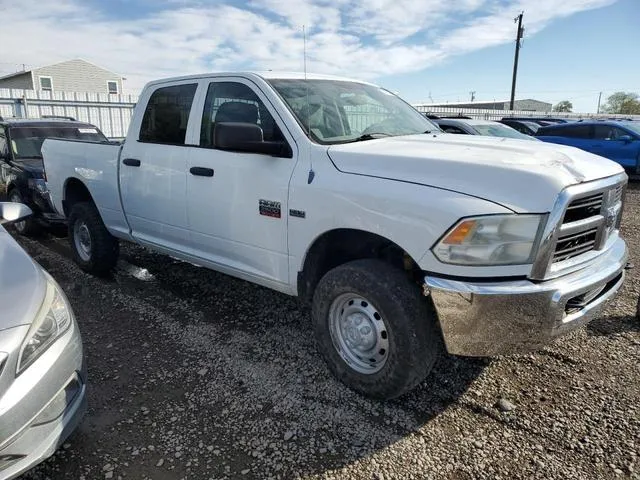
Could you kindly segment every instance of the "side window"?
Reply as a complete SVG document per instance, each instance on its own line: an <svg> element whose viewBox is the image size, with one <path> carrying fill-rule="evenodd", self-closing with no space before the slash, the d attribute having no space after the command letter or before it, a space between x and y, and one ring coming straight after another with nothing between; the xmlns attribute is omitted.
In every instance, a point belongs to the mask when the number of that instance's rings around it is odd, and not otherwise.
<svg viewBox="0 0 640 480"><path fill-rule="evenodd" d="M446 126L441 126L441 128L444 132L448 133L457 134L467 134L465 131L457 127L453 126L449 126L445 125Z"/></svg>
<svg viewBox="0 0 640 480"><path fill-rule="evenodd" d="M184 145L190 112L197 86L197 84L187 84L160 88L153 92L146 107L141 126L139 140L143 142L176 145Z"/></svg>
<svg viewBox="0 0 640 480"><path fill-rule="evenodd" d="M263 132L263 138L265 142L276 141L285 141L284 137L272 116L263 103L251 88L244 84L233 82L214 82L209 85L205 102L201 127L200 146L213 148L214 131L216 123L223 122L231 122L250 123L260 126Z"/></svg>
<svg viewBox="0 0 640 480"><path fill-rule="evenodd" d="M595 131L594 138L602 140L618 140L619 138L628 134L624 131L614 126L600 125L595 126Z"/></svg>
<svg viewBox="0 0 640 480"><path fill-rule="evenodd" d="M0 156L2 156L8 154L7 141L4 127L0 127Z"/></svg>
<svg viewBox="0 0 640 480"><path fill-rule="evenodd" d="M554 128L552 133L546 133L546 135L552 135L572 138L583 139L590 139L590 126L586 125L570 125L572 126Z"/></svg>

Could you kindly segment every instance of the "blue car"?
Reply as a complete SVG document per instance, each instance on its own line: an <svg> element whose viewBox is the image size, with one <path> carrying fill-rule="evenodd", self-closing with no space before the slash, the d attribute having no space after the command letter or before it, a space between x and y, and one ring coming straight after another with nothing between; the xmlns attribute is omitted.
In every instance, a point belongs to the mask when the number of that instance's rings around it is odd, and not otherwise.
<svg viewBox="0 0 640 480"><path fill-rule="evenodd" d="M573 146L607 158L618 163L633 174L640 174L640 122L628 121L595 121L582 121L545 126L538 129L535 136L543 141Z"/></svg>

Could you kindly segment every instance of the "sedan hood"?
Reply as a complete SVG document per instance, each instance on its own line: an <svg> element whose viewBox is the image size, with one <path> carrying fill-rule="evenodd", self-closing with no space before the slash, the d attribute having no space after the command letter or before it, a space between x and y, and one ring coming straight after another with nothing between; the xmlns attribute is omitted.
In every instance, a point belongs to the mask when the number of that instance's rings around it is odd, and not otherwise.
<svg viewBox="0 0 640 480"><path fill-rule="evenodd" d="M0 331L17 326L30 324L34 319L44 300L46 289L46 279L40 268L6 231L3 227L0 226Z"/></svg>
<svg viewBox="0 0 640 480"><path fill-rule="evenodd" d="M492 201L519 213L543 213L551 210L559 192L568 186L618 174L624 171L619 165L606 159L575 148L546 143L491 137L437 134L392 137L330 146L327 153L338 170L347 173L372 176L442 188Z"/></svg>

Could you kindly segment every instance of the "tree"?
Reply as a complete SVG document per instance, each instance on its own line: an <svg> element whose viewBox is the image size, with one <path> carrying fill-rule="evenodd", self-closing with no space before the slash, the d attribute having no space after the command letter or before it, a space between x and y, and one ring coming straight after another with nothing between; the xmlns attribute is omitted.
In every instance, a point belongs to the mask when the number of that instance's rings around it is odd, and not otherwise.
<svg viewBox="0 0 640 480"><path fill-rule="evenodd" d="M617 114L640 114L640 105L639 94L632 92L616 92L609 96L602 110L606 113Z"/></svg>
<svg viewBox="0 0 640 480"><path fill-rule="evenodd" d="M553 111L558 112L572 112L573 107L572 103L568 100L563 100L558 103L553 107Z"/></svg>

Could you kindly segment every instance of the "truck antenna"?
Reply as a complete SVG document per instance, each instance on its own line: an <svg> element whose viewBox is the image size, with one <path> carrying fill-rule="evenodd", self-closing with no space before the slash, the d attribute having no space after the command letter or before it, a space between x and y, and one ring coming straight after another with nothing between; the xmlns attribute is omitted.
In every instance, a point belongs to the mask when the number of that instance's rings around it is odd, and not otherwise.
<svg viewBox="0 0 640 480"><path fill-rule="evenodd" d="M309 88L307 80L307 70L306 47L306 32L305 25L302 26L303 34L303 63L304 75L306 98L306 123L307 135L310 139L310 115L311 115L309 99ZM313 169L313 153L311 153L310 158L310 169L308 175L308 184L311 184L315 176L315 173Z"/></svg>

